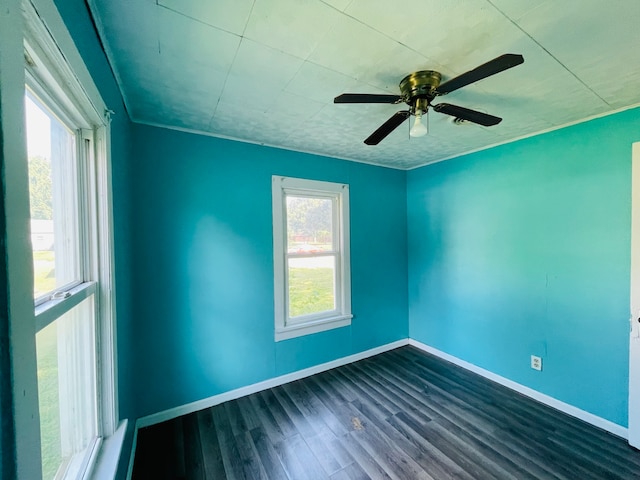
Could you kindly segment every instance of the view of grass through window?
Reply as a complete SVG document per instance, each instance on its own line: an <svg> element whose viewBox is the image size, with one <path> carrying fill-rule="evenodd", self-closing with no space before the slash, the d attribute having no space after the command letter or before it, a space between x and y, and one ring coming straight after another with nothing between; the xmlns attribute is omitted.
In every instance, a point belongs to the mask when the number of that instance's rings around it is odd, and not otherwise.
<svg viewBox="0 0 640 480"><path fill-rule="evenodd" d="M334 299L334 268L289 268L289 289L290 309L289 313L290 317L294 317L326 311L330 311L335 308Z"/></svg>
<svg viewBox="0 0 640 480"><path fill-rule="evenodd" d="M334 247L333 216L334 198L316 197L287 195L287 244L288 260L289 318L335 310L335 275L336 263Z"/></svg>
<svg viewBox="0 0 640 480"><path fill-rule="evenodd" d="M34 295L36 298L54 290L56 286L55 273L55 265L54 252L50 250L46 251L33 251L34 269Z"/></svg>
<svg viewBox="0 0 640 480"><path fill-rule="evenodd" d="M41 437L43 479L54 479L62 462L60 430L60 415L58 373L57 322L53 322L36 334L37 356L37 367Z"/></svg>

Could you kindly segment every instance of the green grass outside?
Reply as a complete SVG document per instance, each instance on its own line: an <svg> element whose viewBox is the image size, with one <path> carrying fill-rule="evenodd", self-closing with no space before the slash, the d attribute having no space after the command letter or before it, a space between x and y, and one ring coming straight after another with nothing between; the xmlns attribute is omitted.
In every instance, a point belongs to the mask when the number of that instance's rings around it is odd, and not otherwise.
<svg viewBox="0 0 640 480"><path fill-rule="evenodd" d="M48 292L52 291L56 288L55 267L55 257L53 251L33 251L34 271L34 299Z"/></svg>
<svg viewBox="0 0 640 480"><path fill-rule="evenodd" d="M335 308L334 291L334 278L333 269L329 268L291 268L289 271L289 316L294 317L314 313L333 310Z"/></svg>
<svg viewBox="0 0 640 480"><path fill-rule="evenodd" d="M41 437L43 480L53 480L62 461L61 452L60 427L58 371L57 331L56 322L54 322L36 334L37 350L37 368Z"/></svg>

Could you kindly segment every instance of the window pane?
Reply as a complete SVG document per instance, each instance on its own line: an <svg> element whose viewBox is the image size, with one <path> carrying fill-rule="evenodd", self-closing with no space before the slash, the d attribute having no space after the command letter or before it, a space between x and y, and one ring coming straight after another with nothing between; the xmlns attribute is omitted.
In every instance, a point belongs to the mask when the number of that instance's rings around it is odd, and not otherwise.
<svg viewBox="0 0 640 480"><path fill-rule="evenodd" d="M93 295L37 333L36 339L43 476L47 480L57 478L56 475L67 470L74 455L85 450L97 435L94 340L94 314Z"/></svg>
<svg viewBox="0 0 640 480"><path fill-rule="evenodd" d="M335 310L335 257L330 255L316 257L288 258L289 292L289 318L316 313Z"/></svg>
<svg viewBox="0 0 640 480"><path fill-rule="evenodd" d="M34 298L38 298L58 288L80 279L76 178L75 155L75 136L36 99L27 93L25 97L31 218L31 229L34 269Z"/></svg>
<svg viewBox="0 0 640 480"><path fill-rule="evenodd" d="M287 195L287 210L286 214L287 220L287 253L309 253L334 250L333 213L334 199L323 197L307 197Z"/></svg>

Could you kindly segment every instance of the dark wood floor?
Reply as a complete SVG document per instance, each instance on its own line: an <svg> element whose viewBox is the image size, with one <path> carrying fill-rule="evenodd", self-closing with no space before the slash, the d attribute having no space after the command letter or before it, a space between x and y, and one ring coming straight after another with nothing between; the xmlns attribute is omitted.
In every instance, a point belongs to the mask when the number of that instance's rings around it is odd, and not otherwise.
<svg viewBox="0 0 640 480"><path fill-rule="evenodd" d="M133 479L333 479L518 479L640 479L640 452L631 448L624 440L549 408L480 377L411 347L403 347L377 356L140 430L133 473Z"/></svg>

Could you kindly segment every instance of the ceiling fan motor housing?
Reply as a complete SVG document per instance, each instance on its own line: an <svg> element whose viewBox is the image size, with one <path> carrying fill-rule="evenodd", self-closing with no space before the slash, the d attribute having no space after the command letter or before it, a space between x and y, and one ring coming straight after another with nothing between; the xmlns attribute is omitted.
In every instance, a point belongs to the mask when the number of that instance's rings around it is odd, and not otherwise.
<svg viewBox="0 0 640 480"><path fill-rule="evenodd" d="M436 90L440 83L442 78L440 72L429 70L423 70L421 71L413 72L402 79L399 85L403 99L411 108L411 114L415 114L418 110L425 114L430 103L436 96Z"/></svg>

